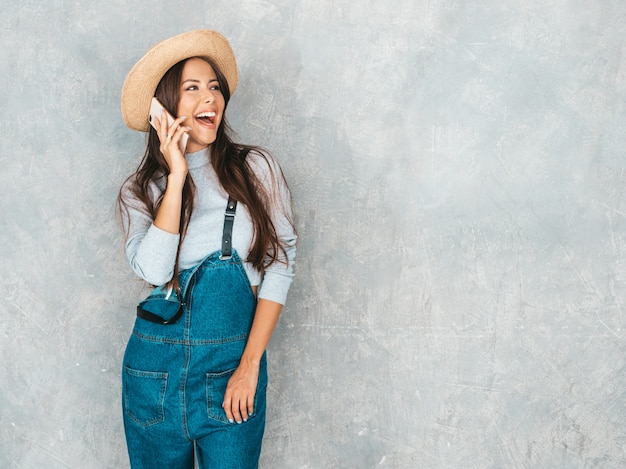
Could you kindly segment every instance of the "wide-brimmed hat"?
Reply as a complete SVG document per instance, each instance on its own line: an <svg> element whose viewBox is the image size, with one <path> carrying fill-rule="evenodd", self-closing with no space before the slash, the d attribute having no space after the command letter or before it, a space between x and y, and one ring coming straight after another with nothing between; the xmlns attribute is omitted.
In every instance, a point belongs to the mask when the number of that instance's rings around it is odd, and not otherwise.
<svg viewBox="0 0 626 469"><path fill-rule="evenodd" d="M218 32L209 30L196 30L181 34L165 40L155 45L136 63L128 74L123 85L121 96L121 108L124 121L129 128L140 131L146 131L150 128L148 119L151 100L162 77L173 65L187 58L198 56L204 56L213 60L227 80L230 94L234 94L238 81L238 75L235 57L232 49L226 38Z"/></svg>

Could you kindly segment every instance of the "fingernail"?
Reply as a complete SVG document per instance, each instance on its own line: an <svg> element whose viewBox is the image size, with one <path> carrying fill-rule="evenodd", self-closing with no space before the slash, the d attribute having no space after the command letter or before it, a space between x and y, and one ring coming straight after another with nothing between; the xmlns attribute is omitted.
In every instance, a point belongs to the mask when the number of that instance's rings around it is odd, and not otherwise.
<svg viewBox="0 0 626 469"><path fill-rule="evenodd" d="M244 417L243 422L247 422L247 419L245 418Z"/></svg>
<svg viewBox="0 0 626 469"><path fill-rule="evenodd" d="M224 402L222 402L222 408L224 408Z"/></svg>
<svg viewBox="0 0 626 469"><path fill-rule="evenodd" d="M186 119L186 116L181 116L181 119Z"/></svg>
<svg viewBox="0 0 626 469"><path fill-rule="evenodd" d="M185 127L189 130L192 130L192 128L188 126Z"/></svg>
<svg viewBox="0 0 626 469"><path fill-rule="evenodd" d="M228 423L232 423L230 424L234 423L234 420L232 419L227 420L230 422Z"/></svg>

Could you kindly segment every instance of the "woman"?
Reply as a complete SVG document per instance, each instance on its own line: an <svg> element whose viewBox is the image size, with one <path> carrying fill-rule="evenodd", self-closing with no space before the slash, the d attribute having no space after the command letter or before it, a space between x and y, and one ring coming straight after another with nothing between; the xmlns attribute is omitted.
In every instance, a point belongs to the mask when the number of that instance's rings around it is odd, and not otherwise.
<svg viewBox="0 0 626 469"><path fill-rule="evenodd" d="M137 319L124 356L123 373L123 405L126 437L132 468L193 468L194 446L200 468L257 468L265 422L265 397L267 378L265 351L286 298L293 276L296 236L291 216L290 192L276 160L259 148L233 144L224 114L238 79L235 58L228 41L216 31L198 30L176 36L153 46L129 73L122 89L122 113L126 124L133 130L149 131L145 155L136 172L123 184L117 204L126 230L126 252L135 274L157 288L137 306ZM153 95L175 119L170 124L165 113L148 117ZM183 155L181 141L187 140Z"/></svg>

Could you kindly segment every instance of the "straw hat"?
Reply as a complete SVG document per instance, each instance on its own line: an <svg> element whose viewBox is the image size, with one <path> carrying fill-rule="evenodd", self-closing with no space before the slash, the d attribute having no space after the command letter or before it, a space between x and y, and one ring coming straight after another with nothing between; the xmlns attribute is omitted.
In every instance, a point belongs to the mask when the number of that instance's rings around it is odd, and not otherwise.
<svg viewBox="0 0 626 469"><path fill-rule="evenodd" d="M123 85L121 96L121 108L124 121L129 128L140 131L147 131L149 127L148 119L151 100L162 77L172 66L184 59L196 56L205 56L210 58L214 61L226 78L231 96L234 92L238 82L238 75L235 57L232 49L226 38L218 32L209 30L195 30L178 35L163 41L152 47L134 66L128 74Z"/></svg>

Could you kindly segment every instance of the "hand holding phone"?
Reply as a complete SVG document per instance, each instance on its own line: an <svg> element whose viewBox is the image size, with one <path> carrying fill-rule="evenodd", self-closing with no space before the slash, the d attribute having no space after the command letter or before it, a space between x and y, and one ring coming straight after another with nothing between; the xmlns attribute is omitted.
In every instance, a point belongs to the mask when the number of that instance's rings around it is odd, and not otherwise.
<svg viewBox="0 0 626 469"><path fill-rule="evenodd" d="M149 116L149 121L153 128L158 131L160 130L157 126L155 118L157 118L161 121L164 112L167 117L168 123L168 129L170 128L175 120L159 101L156 97L153 97L151 103L150 111ZM189 136L184 132L180 139L179 143L179 147L184 156ZM175 131L171 130L169 131L172 133Z"/></svg>

